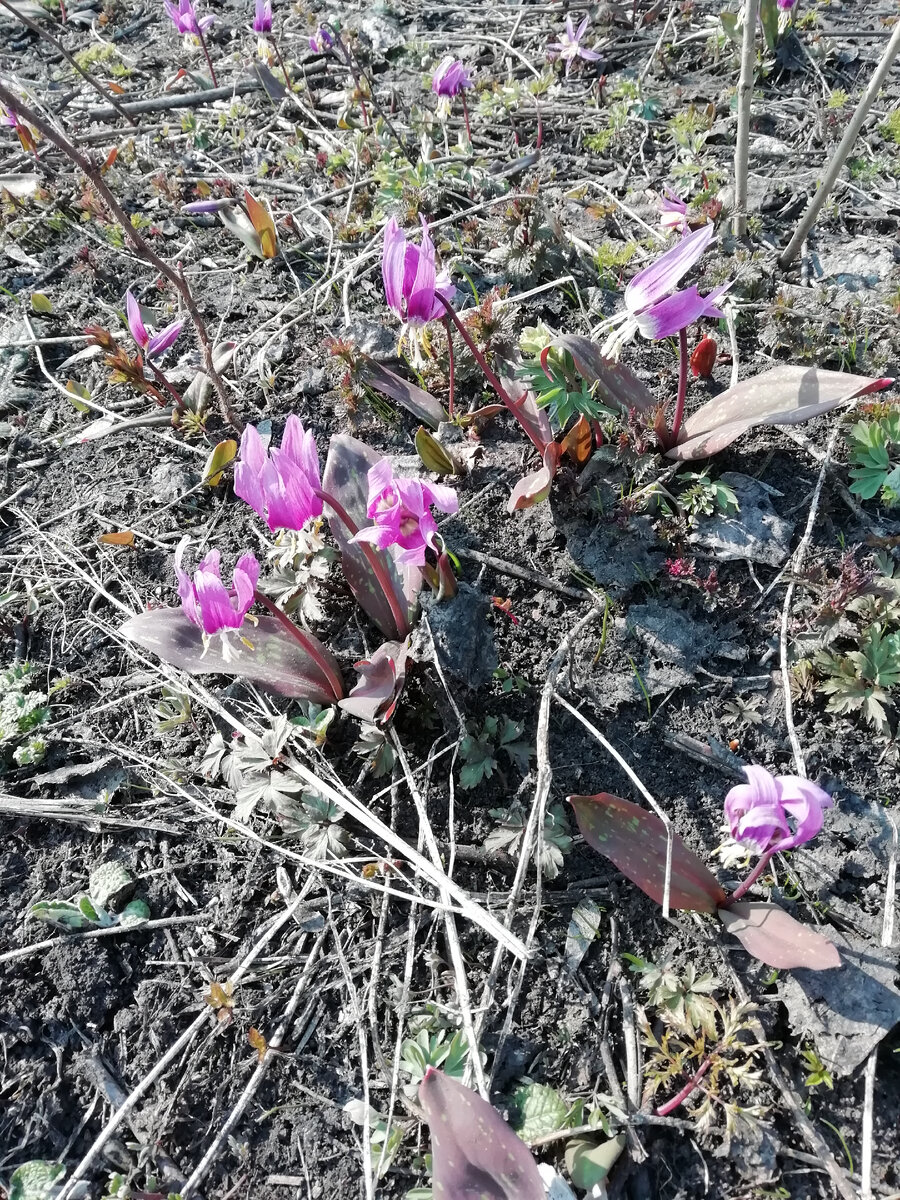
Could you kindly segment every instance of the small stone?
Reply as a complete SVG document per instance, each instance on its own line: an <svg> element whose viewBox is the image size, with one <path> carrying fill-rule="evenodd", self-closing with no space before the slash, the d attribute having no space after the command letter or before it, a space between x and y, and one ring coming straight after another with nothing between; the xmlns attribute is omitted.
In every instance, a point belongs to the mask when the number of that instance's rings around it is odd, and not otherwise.
<svg viewBox="0 0 900 1200"><path fill-rule="evenodd" d="M711 552L715 557L726 561L747 560L773 566L779 566L788 555L794 524L780 517L775 511L767 490L758 480L736 472L725 472L720 477L721 481L731 487L737 499L739 510L734 516L717 515L698 518L696 529L688 538L692 545Z"/></svg>

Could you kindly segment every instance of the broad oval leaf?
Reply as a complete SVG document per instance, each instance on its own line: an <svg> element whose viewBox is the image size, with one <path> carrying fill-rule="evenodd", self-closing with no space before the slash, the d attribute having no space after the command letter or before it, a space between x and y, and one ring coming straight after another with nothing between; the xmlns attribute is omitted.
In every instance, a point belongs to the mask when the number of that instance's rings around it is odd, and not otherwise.
<svg viewBox="0 0 900 1200"><path fill-rule="evenodd" d="M390 721L403 690L410 647L410 638L402 643L390 641L382 644L369 659L362 660L354 664L361 677L347 698L339 701L339 708L368 724Z"/></svg>
<svg viewBox="0 0 900 1200"><path fill-rule="evenodd" d="M318 704L333 704L337 698L325 673L299 642L286 632L275 617L259 617L256 625L246 622L241 632L252 645L252 649L242 643L236 633L229 633L229 660L224 659L220 637L213 637L205 647L202 632L184 614L181 608L151 609L132 617L122 625L121 631L125 637L173 665L196 675L215 673L244 678L285 696L308 699ZM339 676L338 664L329 651L310 634L304 634L325 659L333 663L335 672Z"/></svg>
<svg viewBox="0 0 900 1200"><path fill-rule="evenodd" d="M657 402L645 384L624 364L604 357L600 352L600 347L588 337L571 334L561 334L556 337L554 344L570 353L580 374L588 383L597 384L597 399L602 403L611 407L617 407L625 413L632 409L647 413L657 406Z"/></svg>
<svg viewBox="0 0 900 1200"><path fill-rule="evenodd" d="M329 520L331 531L341 550L341 565L345 578L357 601L383 634L391 640L403 640L409 631L415 615L418 594L422 585L421 571L413 565L398 569L390 553L371 547L371 552L380 559L393 586L395 594L408 615L406 628L398 629L394 614L368 558L361 545L349 542L351 535L342 521L332 513ZM336 435L331 438L322 481L323 491L333 496L344 508L351 519L361 528L371 523L367 515L368 491L367 471L383 457L370 447L348 435Z"/></svg>
<svg viewBox="0 0 900 1200"><path fill-rule="evenodd" d="M705 457L719 452L756 425L795 425L823 414L855 398L887 387L893 380L784 364L729 388L688 417L681 428L678 444L668 450L665 456L681 461Z"/></svg>
<svg viewBox="0 0 900 1200"><path fill-rule="evenodd" d="M272 217L266 205L255 199L246 188L244 194L244 200L249 218L259 238L260 249L263 257L267 259L274 258L278 248L276 228Z"/></svg>
<svg viewBox="0 0 900 1200"><path fill-rule="evenodd" d="M420 426L415 435L415 445L418 455L426 469L440 475L460 474L464 473L458 466L444 445L435 438L424 426Z"/></svg>
<svg viewBox="0 0 900 1200"><path fill-rule="evenodd" d="M366 354L360 354L356 371L361 381L404 407L418 419L434 429L447 417L440 402L428 392L391 371Z"/></svg>
<svg viewBox="0 0 900 1200"><path fill-rule="evenodd" d="M664 899L667 852L666 826L656 815L629 801L608 793L591 796L569 796L581 832L588 844L612 861L621 872L656 902L662 904ZM725 892L699 857L686 847L681 838L673 831L670 888L671 908L713 912L728 900Z"/></svg>
<svg viewBox="0 0 900 1200"><path fill-rule="evenodd" d="M763 902L737 902L719 909L719 916L726 929L739 940L747 951L766 965L781 969L802 967L813 970L825 970L840 967L841 961L837 947L809 926L802 924L776 905Z"/></svg>
<svg viewBox="0 0 900 1200"><path fill-rule="evenodd" d="M536 1164L529 1150L490 1104L473 1091L429 1066L419 1088L418 1095L431 1131L433 1193L436 1200L544 1200L544 1187Z"/></svg>

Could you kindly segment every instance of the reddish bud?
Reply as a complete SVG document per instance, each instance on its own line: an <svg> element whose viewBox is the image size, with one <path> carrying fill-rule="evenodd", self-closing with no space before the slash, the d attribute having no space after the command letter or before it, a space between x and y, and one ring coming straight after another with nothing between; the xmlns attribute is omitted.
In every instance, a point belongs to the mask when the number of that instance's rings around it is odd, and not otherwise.
<svg viewBox="0 0 900 1200"><path fill-rule="evenodd" d="M694 377L709 377L712 373L716 360L718 347L716 342L711 337L704 337L698 344L691 355L690 362L691 371Z"/></svg>

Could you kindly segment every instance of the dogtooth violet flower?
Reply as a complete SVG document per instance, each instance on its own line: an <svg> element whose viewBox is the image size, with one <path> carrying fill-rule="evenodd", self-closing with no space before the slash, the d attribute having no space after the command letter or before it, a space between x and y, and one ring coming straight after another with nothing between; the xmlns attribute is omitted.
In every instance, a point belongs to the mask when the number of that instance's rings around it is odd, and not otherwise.
<svg viewBox="0 0 900 1200"><path fill-rule="evenodd" d="M243 431L240 446L240 459L235 468L234 479L234 493L249 504L268 525L270 530L285 529L299 531L311 518L321 516L323 511L322 499L315 494L321 487L318 453L313 433L304 429L301 419L291 414L287 420L280 447L270 447L268 451L257 429L249 424Z"/></svg>
<svg viewBox="0 0 900 1200"><path fill-rule="evenodd" d="M391 461L383 458L368 471L368 495L367 516L375 522L373 526L361 529L351 540L355 542L371 542L380 550L395 546L394 557L397 564L422 565L426 562L426 548L436 549L437 527L430 510L432 505L449 515L458 511L458 497L452 488L418 480L395 477Z"/></svg>
<svg viewBox="0 0 900 1200"><path fill-rule="evenodd" d="M192 0L180 0L177 7L169 0L164 0L164 6L167 13L179 33L198 37L209 28L216 18L212 15L208 15L198 20Z"/></svg>
<svg viewBox="0 0 900 1200"><path fill-rule="evenodd" d="M255 0L255 10L252 28L257 35L257 52L259 57L264 60L268 58L269 48L266 35L272 33L273 17L271 0Z"/></svg>
<svg viewBox="0 0 900 1200"><path fill-rule="evenodd" d="M316 33L309 38L309 45L311 50L316 53L324 54L326 50L331 49L334 43L333 38L329 32L324 26L320 26Z"/></svg>
<svg viewBox="0 0 900 1200"><path fill-rule="evenodd" d="M448 55L440 61L432 77L431 90L440 97L456 97L463 90L472 87L472 81L468 75L464 66L461 62Z"/></svg>
<svg viewBox="0 0 900 1200"><path fill-rule="evenodd" d="M566 27L558 42L550 43L547 48L549 56L553 59L560 58L566 62L565 73L568 77L574 61L579 57L587 61L599 61L600 55L594 51L589 50L581 46L580 42L586 31L590 16L585 15L576 31L570 14L566 18Z"/></svg>
<svg viewBox="0 0 900 1200"><path fill-rule="evenodd" d="M732 837L762 855L790 849L809 841L821 831L824 821L823 810L832 806L832 799L825 791L808 780L797 776L774 776L761 766L746 766L744 770L748 782L732 788L726 796L724 804L726 818ZM789 823L789 818L793 818L794 830Z"/></svg>
<svg viewBox="0 0 900 1200"><path fill-rule="evenodd" d="M382 265L382 273L387 304L402 321L413 327L421 326L444 315L445 310L437 296L444 296L449 302L456 293L447 270L436 273L435 248L429 236L426 220L422 217L422 241L420 246L407 241L395 218L391 218L385 229Z"/></svg>
<svg viewBox="0 0 900 1200"><path fill-rule="evenodd" d="M687 210L687 203L668 187L664 186L663 193L660 197L660 224L665 229L673 229L683 234L687 233L688 229L686 214Z"/></svg>
<svg viewBox="0 0 900 1200"><path fill-rule="evenodd" d="M625 311L609 321L608 326L621 326L610 334L601 351L604 356L615 357L623 344L638 331L649 340L660 340L676 334L702 316L718 318L724 316L714 302L731 287L731 282L716 287L704 297L700 295L696 285L680 291L675 287L706 250L715 235L712 225L708 224L687 236L648 267L638 272L626 287L624 297Z"/></svg>
<svg viewBox="0 0 900 1200"><path fill-rule="evenodd" d="M189 540L184 537L176 549L174 565L183 612L190 622L201 629L205 641L217 634L227 635L228 631L240 629L253 602L261 566L252 553L243 554L234 567L232 587L226 588L221 578L220 552L216 549L210 550L197 566L192 577L180 565ZM227 637L223 636L221 645L224 658L229 658Z"/></svg>
<svg viewBox="0 0 900 1200"><path fill-rule="evenodd" d="M148 358L155 357L171 347L180 335L184 324L182 320L175 321L153 336L149 336L141 316L140 308L130 289L126 293L126 312L129 329L135 342L146 354Z"/></svg>
<svg viewBox="0 0 900 1200"><path fill-rule="evenodd" d="M777 0L777 6L779 9L789 11L795 6L796 0Z"/></svg>

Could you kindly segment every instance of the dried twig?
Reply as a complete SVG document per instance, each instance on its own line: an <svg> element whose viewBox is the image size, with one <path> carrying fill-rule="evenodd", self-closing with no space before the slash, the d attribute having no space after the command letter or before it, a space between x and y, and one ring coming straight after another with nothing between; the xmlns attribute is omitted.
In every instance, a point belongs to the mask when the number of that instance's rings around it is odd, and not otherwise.
<svg viewBox="0 0 900 1200"><path fill-rule="evenodd" d="M740 75L738 87L738 108L735 156L735 173L734 196L735 203L734 234L738 237L745 237L747 232L747 211L749 164L749 127L755 69L755 48L757 17L760 0L745 0L743 15L743 32Z"/></svg>
<svg viewBox="0 0 900 1200"><path fill-rule="evenodd" d="M875 72L853 115L838 146L833 155L820 185L798 225L787 247L778 260L779 267L784 270L795 258L833 188L868 115L870 109L887 77L894 60L900 50L900 22L898 22Z"/></svg>

